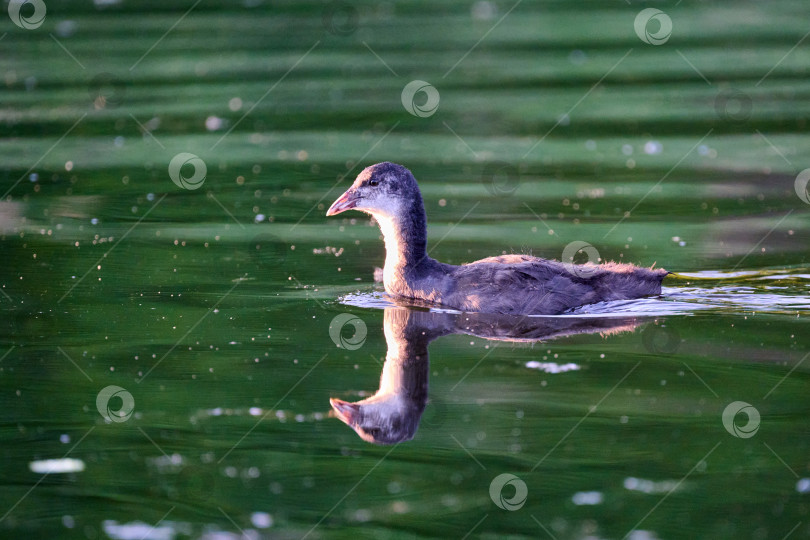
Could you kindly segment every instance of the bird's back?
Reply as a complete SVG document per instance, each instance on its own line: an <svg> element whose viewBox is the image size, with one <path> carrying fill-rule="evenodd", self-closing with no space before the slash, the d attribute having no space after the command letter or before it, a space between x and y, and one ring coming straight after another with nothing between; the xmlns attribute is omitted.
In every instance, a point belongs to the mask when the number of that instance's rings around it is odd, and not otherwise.
<svg viewBox="0 0 810 540"><path fill-rule="evenodd" d="M485 259L460 266L447 266L447 286L442 295L442 304L466 311L480 311L494 313L530 314L557 314L582 305L605 301L630 299L659 294L661 290L661 282L668 272L662 269L648 269L620 263L608 263L600 265L572 265L525 255L504 255Z"/></svg>

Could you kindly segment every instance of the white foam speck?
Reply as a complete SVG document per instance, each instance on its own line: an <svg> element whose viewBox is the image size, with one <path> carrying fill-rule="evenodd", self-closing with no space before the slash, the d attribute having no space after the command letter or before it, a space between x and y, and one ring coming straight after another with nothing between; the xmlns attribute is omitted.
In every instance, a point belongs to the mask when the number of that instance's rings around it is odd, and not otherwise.
<svg viewBox="0 0 810 540"><path fill-rule="evenodd" d="M602 493L598 491L590 491L588 492L578 492L574 494L572 498L572 502L576 505L580 506L585 505L598 505L603 503L604 497Z"/></svg>
<svg viewBox="0 0 810 540"><path fill-rule="evenodd" d="M530 369L537 369L550 374L556 374L571 371L576 371L581 369L581 367L574 363L558 364L554 362L548 362L530 361L525 364L525 366Z"/></svg>
<svg viewBox="0 0 810 540"><path fill-rule="evenodd" d="M38 460L29 463L29 467L32 472L40 474L70 473L75 472L80 472L85 470L85 464L82 460L70 458Z"/></svg>

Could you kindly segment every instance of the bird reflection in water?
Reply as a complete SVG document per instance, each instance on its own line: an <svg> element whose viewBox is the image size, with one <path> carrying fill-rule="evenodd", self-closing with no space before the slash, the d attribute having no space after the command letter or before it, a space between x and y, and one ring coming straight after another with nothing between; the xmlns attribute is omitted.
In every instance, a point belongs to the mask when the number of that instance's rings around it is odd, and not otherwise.
<svg viewBox="0 0 810 540"><path fill-rule="evenodd" d="M371 397L352 403L335 398L330 399L335 416L348 425L365 441L376 444L387 445L409 440L414 437L427 402L429 369L428 346L431 341L445 335L461 333L492 340L518 342L538 342L571 335L596 333L611 334L633 330L641 323L633 317L607 318L567 317L527 317L481 313L448 313L418 310L402 307L389 307L384 310L384 333L388 349L378 391Z"/></svg>

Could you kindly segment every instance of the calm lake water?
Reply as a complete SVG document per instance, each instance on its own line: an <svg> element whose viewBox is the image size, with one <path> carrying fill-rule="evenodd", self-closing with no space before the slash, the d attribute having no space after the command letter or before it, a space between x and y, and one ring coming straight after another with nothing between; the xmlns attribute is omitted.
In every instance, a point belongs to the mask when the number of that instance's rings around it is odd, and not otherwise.
<svg viewBox="0 0 810 540"><path fill-rule="evenodd" d="M810 538L810 331L810 200L808 192L810 93L807 2L497 2L387 3L70 2L47 0L42 5L13 3L0 17L0 190L0 310L0 535L9 538L168 539L179 538L724 538ZM578 255L663 267L671 271L660 298L585 307L561 317L499 318L395 304L372 278L385 253L377 228L359 213L323 216L362 167L387 159L411 168L426 198L431 256L457 264L500 253L527 253L555 259L584 246ZM383 390L408 406L393 435L372 425L362 438L333 412L329 398L355 403L377 393L384 367Z"/></svg>

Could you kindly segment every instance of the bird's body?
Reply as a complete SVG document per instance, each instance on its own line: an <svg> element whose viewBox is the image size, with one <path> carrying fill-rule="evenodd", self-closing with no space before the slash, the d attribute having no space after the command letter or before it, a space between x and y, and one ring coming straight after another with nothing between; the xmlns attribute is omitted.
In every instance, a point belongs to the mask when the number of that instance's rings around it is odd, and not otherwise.
<svg viewBox="0 0 810 540"><path fill-rule="evenodd" d="M369 213L378 221L385 241L386 257L382 278L387 294L465 311L524 315L557 314L576 307L603 301L632 299L661 293L661 282L668 272L662 269L641 268L633 265L616 263L576 265L524 255L504 255L487 258L459 266L442 263L429 257L427 253L427 222L421 195L413 175L405 167L387 162L374 165L362 171L353 185L330 208L326 215L333 215L353 208Z"/></svg>
<svg viewBox="0 0 810 540"><path fill-rule="evenodd" d="M576 274L572 265L525 255L505 255L484 259L459 266L440 263L431 259L415 271L405 273L405 279L396 279L385 288L389 294L434 303L464 311L509 314L558 314L579 306L603 301L632 299L661 293L661 281L667 271L646 269L625 264L609 263L592 267L581 276Z"/></svg>

